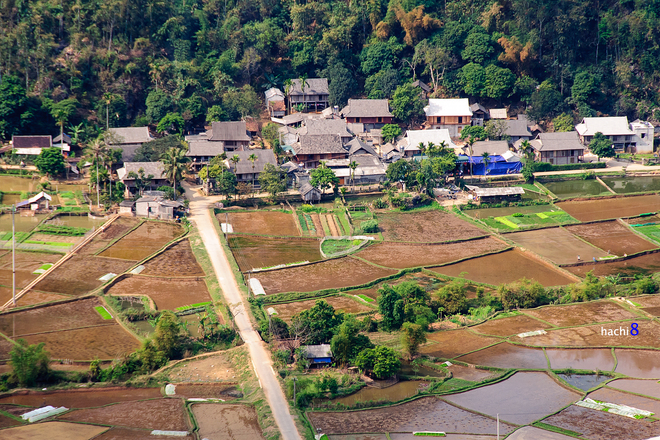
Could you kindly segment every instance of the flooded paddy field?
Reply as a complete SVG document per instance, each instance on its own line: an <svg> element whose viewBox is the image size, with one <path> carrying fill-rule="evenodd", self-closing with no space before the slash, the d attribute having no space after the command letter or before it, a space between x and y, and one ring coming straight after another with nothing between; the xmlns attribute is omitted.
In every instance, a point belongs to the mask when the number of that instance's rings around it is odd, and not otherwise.
<svg viewBox="0 0 660 440"><path fill-rule="evenodd" d="M380 268L351 257L345 257L308 265L258 273L256 277L261 283L267 294L272 294L286 292L309 292L323 289L348 287L367 283L383 277L395 274L396 270Z"/></svg>
<svg viewBox="0 0 660 440"><path fill-rule="evenodd" d="M603 335L602 330L630 330L632 321L620 322L581 327L551 330L544 335L531 336L523 339L514 336L513 340L532 346L549 347L553 346L576 347L647 347L660 348L660 325L653 322L637 320L639 335L634 337L627 335L619 336Z"/></svg>
<svg viewBox="0 0 660 440"><path fill-rule="evenodd" d="M69 359L79 361L90 361L97 357L101 359L113 359L136 350L141 343L118 324L100 326L29 335L21 337L31 344L45 343L45 347L53 359ZM7 353L0 347L0 358L7 358Z"/></svg>
<svg viewBox="0 0 660 440"><path fill-rule="evenodd" d="M557 349L547 348L546 353L552 369L570 369L591 370L612 371L615 365L615 361L613 357L611 349Z"/></svg>
<svg viewBox="0 0 660 440"><path fill-rule="evenodd" d="M122 402L98 408L78 409L58 417L59 420L135 428L140 428L154 430L188 431L191 427L182 399L174 399L161 398L157 399L130 402Z"/></svg>
<svg viewBox="0 0 660 440"><path fill-rule="evenodd" d="M458 408L435 397L424 397L413 401L384 408L356 411L332 412L308 412L307 415L314 427L327 434L342 434L372 432L391 432L440 431L451 433L480 434L494 435L496 431L496 423L493 419ZM511 424L500 422L500 433L505 435L515 429Z"/></svg>
<svg viewBox="0 0 660 440"><path fill-rule="evenodd" d="M595 400L620 404L652 412L655 414L660 414L660 400L653 399L646 397L639 396L621 391L616 390L605 387L590 393L588 397Z"/></svg>
<svg viewBox="0 0 660 440"><path fill-rule="evenodd" d="M190 241L184 240L173 245L162 253L151 259L144 264L145 267L141 274L145 275L166 276L204 276L205 274L196 259L192 251Z"/></svg>
<svg viewBox="0 0 660 440"><path fill-rule="evenodd" d="M166 244L182 234L184 229L178 224L150 221L146 221L137 228L126 235L107 249L100 253L99 256L104 257L114 258L137 261L142 260L160 249Z"/></svg>
<svg viewBox="0 0 660 440"><path fill-rule="evenodd" d="M488 320L487 322L471 327L471 330L487 335L500 336L504 337L526 332L549 328L553 326L525 315L518 315L514 316Z"/></svg>
<svg viewBox="0 0 660 440"><path fill-rule="evenodd" d="M298 263L306 261L313 262L323 259L320 250L320 240L312 238L282 238L242 235L228 235L228 242L233 254L241 271L245 272L253 269L270 267L282 264Z"/></svg>
<svg viewBox="0 0 660 440"><path fill-rule="evenodd" d="M615 353L617 360L617 365L615 372L624 374L632 378L653 379L660 379L660 351L654 350L643 350L621 349L616 348Z"/></svg>
<svg viewBox="0 0 660 440"><path fill-rule="evenodd" d="M574 263L579 261L578 256L584 261L590 261L594 258L599 258L608 256L607 252L590 245L579 239L565 229L561 228L550 228L544 229L506 234L506 238L512 240L519 246L530 250L558 264Z"/></svg>
<svg viewBox="0 0 660 440"><path fill-rule="evenodd" d="M595 276L604 276L620 274L627 276L633 276L638 274L643 275L648 275L654 272L660 272L660 253L652 253L622 260L610 262L601 262L597 264L593 263L585 263L584 265L567 267L564 269L578 276L583 277L590 271L593 271Z"/></svg>
<svg viewBox="0 0 660 440"><path fill-rule="evenodd" d="M177 278L172 278L135 275L125 278L114 284L107 290L106 294L117 296L129 296L142 295L149 296L155 303L158 310L172 310L182 306L212 301L204 280Z"/></svg>
<svg viewBox="0 0 660 440"><path fill-rule="evenodd" d="M419 242L430 243L464 239L486 235L486 232L464 220L459 218L452 214L436 210L408 213L379 213L377 216L379 227L386 241Z"/></svg>
<svg viewBox="0 0 660 440"><path fill-rule="evenodd" d="M105 320L94 308L103 305L98 298L88 298L61 304L57 304L25 310L0 314L0 332L11 337L29 334L54 331L67 330L84 327L113 324L115 320Z"/></svg>
<svg viewBox="0 0 660 440"><path fill-rule="evenodd" d="M34 179L29 177L12 176L4 175L0 177L0 187L3 191L12 192L18 191L25 192L32 192L36 191L39 186L39 179Z"/></svg>
<svg viewBox="0 0 660 440"><path fill-rule="evenodd" d="M506 342L487 348L460 357L456 360L474 365L488 366L507 369L511 368L516 369L548 369L548 364L543 350L510 344Z"/></svg>
<svg viewBox="0 0 660 440"><path fill-rule="evenodd" d="M332 306L335 310L355 314L375 311L375 309L368 306L362 301L341 296L324 297L321 299ZM314 306L317 300L308 300L304 301L301 301L269 306L276 310L278 318L282 319L287 322L291 322L292 317L297 314Z"/></svg>
<svg viewBox="0 0 660 440"><path fill-rule="evenodd" d="M456 243L425 245L416 245L409 243L397 243L387 242L371 245L355 255L382 266L401 269L412 267L436 265L450 262L473 256L502 250L509 247L506 243L491 237Z"/></svg>
<svg viewBox="0 0 660 440"><path fill-rule="evenodd" d="M565 226L565 229L595 246L608 252L612 255L622 256L625 254L632 254L657 248L658 246L646 240L633 232L623 224L618 221L614 220L610 221L588 224Z"/></svg>
<svg viewBox="0 0 660 440"><path fill-rule="evenodd" d="M90 230L98 227L104 224L109 219L105 218L96 218L89 215L58 214L54 217L46 221L46 224L53 225L61 225L70 227L85 228Z"/></svg>
<svg viewBox="0 0 660 440"><path fill-rule="evenodd" d="M611 198L606 198L591 200L559 202L556 205L580 221L585 222L596 220L602 220L635 216L645 213L660 211L660 195L655 194L642 196Z"/></svg>
<svg viewBox="0 0 660 440"><path fill-rule="evenodd" d="M582 437L592 440L610 440L614 439L643 440L656 436L660 431L660 421L638 420L592 409L571 405L559 413L551 416L541 422L581 434Z"/></svg>
<svg viewBox="0 0 660 440"><path fill-rule="evenodd" d="M567 305L551 306L545 306L533 309L526 309L524 313L552 324L558 327L565 327L596 323L628 320L639 317L639 316L618 305L614 302L609 300L601 300L585 303L580 303Z"/></svg>
<svg viewBox="0 0 660 440"><path fill-rule="evenodd" d="M138 225L142 221L136 217L119 217L106 227L80 250L78 253L88 255L94 254L108 245L114 240L120 237Z"/></svg>
<svg viewBox="0 0 660 440"><path fill-rule="evenodd" d="M31 216L22 216L16 213L15 218L15 232L26 232L30 231L40 224L42 220L46 219L47 214L38 214ZM10 214L0 214L0 231L5 232L12 232L12 220Z"/></svg>
<svg viewBox="0 0 660 440"><path fill-rule="evenodd" d="M217 404L202 403L192 405L191 409L199 428L198 434L199 438L236 440L251 439L264 439L262 432L257 419L257 414L254 408L245 405Z"/></svg>
<svg viewBox="0 0 660 440"><path fill-rule="evenodd" d="M656 399L660 399L660 386L657 386L657 381L653 380L633 379L618 379L607 384L608 387L637 394L645 395Z"/></svg>
<svg viewBox="0 0 660 440"><path fill-rule="evenodd" d="M570 284L576 282L572 278L531 256L517 249L476 258L440 267L431 268L429 269L442 275L457 277L466 272L465 278L472 281L497 285L504 283L509 283L519 280L524 277L537 281L546 287Z"/></svg>
<svg viewBox="0 0 660 440"><path fill-rule="evenodd" d="M601 183L594 179L585 180L581 179L574 180L569 180L541 182L547 189L561 199L580 197L584 197L604 195L610 195L611 193Z"/></svg>
<svg viewBox="0 0 660 440"><path fill-rule="evenodd" d="M580 395L560 385L545 373L535 372L519 372L501 382L465 392L443 397L443 398L464 408L476 411L494 417L499 413L501 420L517 424L527 424L544 417L579 399Z"/></svg>
<svg viewBox="0 0 660 440"><path fill-rule="evenodd" d="M450 359L472 351L477 350L501 341L501 339L479 336L464 329L459 330L441 331L427 334L427 339L429 343L421 348L420 352L427 355L445 359Z"/></svg>
<svg viewBox="0 0 660 440"><path fill-rule="evenodd" d="M561 374L558 374L557 376L571 385L581 390L586 391L593 388L610 379L612 379L609 376L601 375Z"/></svg>
<svg viewBox="0 0 660 440"><path fill-rule="evenodd" d="M119 274L124 272L134 265L135 261L124 260L112 258L94 257L77 254L73 256L35 285L34 289L46 292L59 293L74 295L82 295L102 285L105 282L98 279L109 273Z"/></svg>
<svg viewBox="0 0 660 440"><path fill-rule="evenodd" d="M429 382L419 381L403 381L386 388L380 388L364 387L357 392L348 396L333 399L321 402L323 404L341 404L350 407L360 402L378 401L387 402L396 402L413 396L423 389L423 386L427 386Z"/></svg>
<svg viewBox="0 0 660 440"><path fill-rule="evenodd" d="M282 236L301 236L292 213L286 213L279 211L248 211L246 212L232 212L228 213L229 222L232 226L234 233L243 233ZM226 218L224 213L219 213L217 217L220 223L226 223Z"/></svg>
<svg viewBox="0 0 660 440"><path fill-rule="evenodd" d="M611 189L618 194L626 194L644 192L655 192L660 191L660 177L650 176L627 176L625 177L602 177L601 180Z"/></svg>
<svg viewBox="0 0 660 440"><path fill-rule="evenodd" d="M556 432L548 431L536 427L530 426L526 426L517 430L508 437L507 436L507 440L572 440L576 437L567 436Z"/></svg>
<svg viewBox="0 0 660 440"><path fill-rule="evenodd" d="M67 390L49 391L44 392L34 391L20 391L4 397L0 398L0 404L22 405L32 407L39 407L50 405L57 407L62 406L69 408L81 408L98 407L118 402L134 401L157 398L161 398L162 394L160 388L136 388L111 387L107 388L102 388Z"/></svg>

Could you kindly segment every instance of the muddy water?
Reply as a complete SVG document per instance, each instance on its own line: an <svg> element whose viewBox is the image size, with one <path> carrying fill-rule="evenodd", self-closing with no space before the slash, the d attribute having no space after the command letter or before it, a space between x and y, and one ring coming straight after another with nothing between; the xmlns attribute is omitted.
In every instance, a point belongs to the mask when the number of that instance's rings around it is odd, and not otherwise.
<svg viewBox="0 0 660 440"><path fill-rule="evenodd" d="M597 180L593 179L594 180L572 180L553 182L547 182L543 183L544 186L558 197L561 198L567 198L587 196L593 196L603 194L612 194L603 186Z"/></svg>
<svg viewBox="0 0 660 440"><path fill-rule="evenodd" d="M439 370L433 368L422 366L415 366L411 365L408 361L403 361L401 367L400 373L404 375L412 376L427 377L444 377L447 375Z"/></svg>
<svg viewBox="0 0 660 440"><path fill-rule="evenodd" d="M13 176L0 176L0 189L3 191L20 191L27 192L36 191L38 184L38 180L34 180L30 178L21 177Z"/></svg>
<svg viewBox="0 0 660 440"><path fill-rule="evenodd" d="M603 177L602 180L606 184L614 191L619 194L626 194L640 192L660 191L660 177L645 176L640 177Z"/></svg>
<svg viewBox="0 0 660 440"><path fill-rule="evenodd" d="M77 227L89 229L95 228L101 225L107 221L107 219L101 218L94 218L87 215L59 215L47 221L48 224L60 225L72 227Z"/></svg>
<svg viewBox="0 0 660 440"><path fill-rule="evenodd" d="M35 228L46 216L46 214L38 214L32 217L22 216L15 214L15 230L18 232L27 232ZM10 214L0 214L0 231L4 231L9 232L12 230L12 220Z"/></svg>
<svg viewBox="0 0 660 440"><path fill-rule="evenodd" d="M610 379L610 377L602 375L582 375L574 374L570 375L564 374L560 374L557 376L564 380L571 385L582 390L586 391L596 386L605 381Z"/></svg>
<svg viewBox="0 0 660 440"><path fill-rule="evenodd" d="M2 196L1 203L4 205L12 205L21 201L21 196L18 194L3 194Z"/></svg>
<svg viewBox="0 0 660 440"><path fill-rule="evenodd" d="M608 382L608 387L630 392L632 393L644 395L658 399L660 399L660 387L656 380L628 379L618 379L609 383Z"/></svg>
<svg viewBox="0 0 660 440"><path fill-rule="evenodd" d="M17 394L0 398L0 404L12 404L39 407L46 405L59 406L65 406L69 408L85 408L101 406L116 402L131 401L162 397L161 388L111 388L106 390L97 388L92 390L59 391L51 392L31 392L28 394Z"/></svg>
<svg viewBox="0 0 660 440"><path fill-rule="evenodd" d="M505 381L466 392L443 397L447 400L457 404L464 408L474 410L494 417L499 413L499 419L518 424L528 424L558 410L566 405L579 399L579 395L561 386L545 373L527 372L521 372L514 375Z"/></svg>
<svg viewBox="0 0 660 440"><path fill-rule="evenodd" d="M489 366L500 368L533 369L547 369L548 367L545 355L541 349L533 349L506 343L502 343L482 350L459 357L458 360L464 362L475 365Z"/></svg>
<svg viewBox="0 0 660 440"><path fill-rule="evenodd" d="M422 381L402 381L390 387L381 389L379 388L364 387L354 394L344 397L328 400L327 403L332 404L342 404L346 406L352 406L359 402L378 401L383 401L396 402L414 396L420 388L420 385L427 383Z"/></svg>
<svg viewBox="0 0 660 440"><path fill-rule="evenodd" d="M144 320L140 321L136 321L132 323L138 330L140 332L145 335L149 336L150 335L155 332L155 327L151 325L148 321Z"/></svg>
<svg viewBox="0 0 660 440"><path fill-rule="evenodd" d="M631 377L660 379L660 351L641 350L621 349L616 349L615 353L618 363L615 371Z"/></svg>
<svg viewBox="0 0 660 440"><path fill-rule="evenodd" d="M568 368L586 370L594 370L611 371L614 367L614 360L610 349L545 349L553 369L564 369Z"/></svg>

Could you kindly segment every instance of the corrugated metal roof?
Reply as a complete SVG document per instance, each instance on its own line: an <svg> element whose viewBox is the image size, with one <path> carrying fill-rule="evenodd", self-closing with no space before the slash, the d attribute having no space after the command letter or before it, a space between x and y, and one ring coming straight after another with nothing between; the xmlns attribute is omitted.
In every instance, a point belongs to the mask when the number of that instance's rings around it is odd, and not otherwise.
<svg viewBox="0 0 660 440"><path fill-rule="evenodd" d="M512 195L522 195L526 191L521 187L514 187L492 188L481 188L473 187L475 194L479 197L505 196Z"/></svg>
<svg viewBox="0 0 660 440"><path fill-rule="evenodd" d="M469 100L466 98L461 99L429 99L429 105L423 108L427 116L472 116L472 112L470 108Z"/></svg>

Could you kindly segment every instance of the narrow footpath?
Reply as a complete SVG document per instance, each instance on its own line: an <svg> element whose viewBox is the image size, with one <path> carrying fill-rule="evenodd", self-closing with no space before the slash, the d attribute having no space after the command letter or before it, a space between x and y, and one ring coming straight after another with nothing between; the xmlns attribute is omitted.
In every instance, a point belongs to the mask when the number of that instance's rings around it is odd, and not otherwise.
<svg viewBox="0 0 660 440"><path fill-rule="evenodd" d="M274 371L268 349L256 331L252 326L239 289L226 255L221 245L219 237L214 227L209 209L212 203L219 201L220 197L202 197L196 190L185 184L186 196L190 202L190 214L189 219L197 226L202 240L210 257L211 262L225 299L230 308L240 335L247 346L258 378L272 412L275 420L284 440L301 440L293 419L290 413L287 401Z"/></svg>

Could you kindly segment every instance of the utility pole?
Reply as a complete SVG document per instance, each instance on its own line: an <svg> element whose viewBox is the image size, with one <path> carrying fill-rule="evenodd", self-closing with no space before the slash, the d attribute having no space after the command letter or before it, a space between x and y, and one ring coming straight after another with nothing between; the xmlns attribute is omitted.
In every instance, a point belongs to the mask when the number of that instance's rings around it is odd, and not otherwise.
<svg viewBox="0 0 660 440"><path fill-rule="evenodd" d="M13 306L16 306L16 279L15 256L15 216L16 206L15 203L12 207L12 298Z"/></svg>
<svg viewBox="0 0 660 440"><path fill-rule="evenodd" d="M499 412L497 415L497 440L501 439L500 438L499 431L500 426L499 425Z"/></svg>

